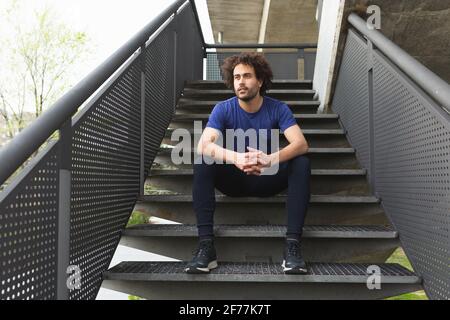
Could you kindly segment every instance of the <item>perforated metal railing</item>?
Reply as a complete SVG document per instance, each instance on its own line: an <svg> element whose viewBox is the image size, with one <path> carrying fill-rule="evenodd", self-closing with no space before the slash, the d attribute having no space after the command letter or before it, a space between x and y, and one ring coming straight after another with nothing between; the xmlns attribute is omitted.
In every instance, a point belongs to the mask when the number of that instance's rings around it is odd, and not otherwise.
<svg viewBox="0 0 450 320"><path fill-rule="evenodd" d="M333 111L339 115L344 128L348 131L349 141L356 150L360 162L369 172L371 184L391 222L398 232L403 247L415 270L423 279L423 284L428 296L434 299L450 299L450 243L449 239L450 211L450 115L445 111L445 107L437 102L400 69L378 48L368 39L363 38L357 30L349 30L332 107ZM442 85L440 89L447 94L448 86ZM360 27L362 31L365 24L361 23Z"/></svg>
<svg viewBox="0 0 450 320"><path fill-rule="evenodd" d="M143 30L137 38L142 38L142 42L134 42L135 47L126 48L131 55L123 60L119 69L111 69L114 74L90 100L88 104L73 117L66 117L61 125L50 122L60 129L60 139L49 143L45 150L37 154L25 168L15 176L0 195L0 299L95 299L102 282L102 274L108 267L136 201L175 109L175 105L186 81L201 79L203 71L203 39L195 9L195 4L189 1L177 1L158 17L149 29L156 31ZM47 138L52 132L49 127L39 128L30 129L40 133L46 130ZM73 267L82 273L66 273L69 265ZM11 152L4 152L0 158L4 161ZM75 114L79 103L68 114ZM101 76L107 79L109 75L101 71ZM98 87L90 86L89 91L94 92ZM11 143L13 148L19 142L15 139ZM35 150L25 150L29 155ZM49 112L60 111L52 108ZM105 65L112 64L111 59Z"/></svg>

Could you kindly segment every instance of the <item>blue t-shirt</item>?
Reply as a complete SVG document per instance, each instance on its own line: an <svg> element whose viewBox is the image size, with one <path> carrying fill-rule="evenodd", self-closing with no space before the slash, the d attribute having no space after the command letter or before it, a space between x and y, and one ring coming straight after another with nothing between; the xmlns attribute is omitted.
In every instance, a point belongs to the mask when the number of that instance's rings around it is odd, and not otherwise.
<svg viewBox="0 0 450 320"><path fill-rule="evenodd" d="M255 129L258 134L256 134L256 146L249 136L245 136L245 150L238 149L237 136L234 141L234 151L243 152L247 152L247 146L255 148L270 154L271 152L271 129L279 129L282 133L288 128L297 124L297 123L289 107L284 103L278 100L263 95L263 103L261 107L257 112L251 113L247 112L239 106L238 98L236 97L218 103L213 109L206 127L214 128L221 131L224 141L223 147L227 147L226 134L226 129L241 129L245 132L249 129ZM267 146L267 149L263 146Z"/></svg>

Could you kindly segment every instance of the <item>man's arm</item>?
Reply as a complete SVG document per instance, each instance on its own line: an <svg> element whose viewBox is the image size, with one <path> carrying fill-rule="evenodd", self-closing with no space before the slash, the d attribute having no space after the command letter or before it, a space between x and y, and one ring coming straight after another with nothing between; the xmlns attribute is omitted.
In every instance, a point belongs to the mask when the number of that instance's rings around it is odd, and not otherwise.
<svg viewBox="0 0 450 320"><path fill-rule="evenodd" d="M308 153L309 148L308 144L299 126L297 125L293 125L285 130L284 134L289 143L287 146L277 152L271 154L270 157L271 161L271 165L284 162L289 160L297 156Z"/></svg>
<svg viewBox="0 0 450 320"><path fill-rule="evenodd" d="M258 150L249 147L249 152L251 158L256 155L258 164L245 168L242 170L248 174L260 175L264 167L265 168L270 167L278 163L284 162L289 160L299 155L307 153L309 149L307 142L303 135L299 126L297 125L293 125L284 131L284 135L285 135L289 143L289 145L277 152L268 155Z"/></svg>
<svg viewBox="0 0 450 320"><path fill-rule="evenodd" d="M206 127L203 132L200 138L197 148L197 155L205 155L219 161L222 161L226 163L232 163L235 157L235 153L234 151L223 148L216 144L219 137L219 131L216 129L210 127Z"/></svg>
<svg viewBox="0 0 450 320"><path fill-rule="evenodd" d="M254 157L250 157L250 153L239 153L222 147L216 144L216 142L219 138L219 131L216 129L210 127L206 127L203 132L197 147L197 155L205 155L219 161L223 163L227 163L236 165L239 169L243 171L247 167L257 163L256 154Z"/></svg>

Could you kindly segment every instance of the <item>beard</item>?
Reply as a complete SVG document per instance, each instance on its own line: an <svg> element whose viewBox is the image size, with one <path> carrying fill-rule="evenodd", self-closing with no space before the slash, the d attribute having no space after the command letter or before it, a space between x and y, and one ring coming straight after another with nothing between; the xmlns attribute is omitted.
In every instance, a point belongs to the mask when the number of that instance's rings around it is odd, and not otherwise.
<svg viewBox="0 0 450 320"><path fill-rule="evenodd" d="M244 88L247 90L245 94L240 93L238 90L235 90L235 93L238 98L239 99L245 102L248 102L252 100L257 96L259 89L259 88L250 89L248 88Z"/></svg>

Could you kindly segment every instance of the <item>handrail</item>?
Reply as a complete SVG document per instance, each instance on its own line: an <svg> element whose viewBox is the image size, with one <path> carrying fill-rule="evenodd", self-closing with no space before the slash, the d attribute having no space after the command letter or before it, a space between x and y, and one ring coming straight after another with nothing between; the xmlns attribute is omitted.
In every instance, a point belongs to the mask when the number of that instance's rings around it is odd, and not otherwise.
<svg viewBox="0 0 450 320"><path fill-rule="evenodd" d="M286 44L280 43L270 44L240 43L234 44L205 44L205 49L211 49L215 48L218 49L238 49L247 48L251 49L258 48L280 48L287 49L285 48L300 49L317 48L317 43L284 43Z"/></svg>
<svg viewBox="0 0 450 320"><path fill-rule="evenodd" d="M450 113L450 85L425 66L419 62L393 42L384 36L382 33L375 29L371 30L367 27L367 23L355 13L351 13L348 18L348 20L356 29L370 40L376 47L413 80L434 99L438 102Z"/></svg>
<svg viewBox="0 0 450 320"><path fill-rule="evenodd" d="M5 146L0 151L0 185L4 183L40 146L73 115L76 113L78 108L135 52L140 48L143 43L168 19L187 1L195 2L191 0L178 0L171 5L143 28L133 37L118 49L100 65L85 77L81 81L65 94L45 112L15 137Z"/></svg>

